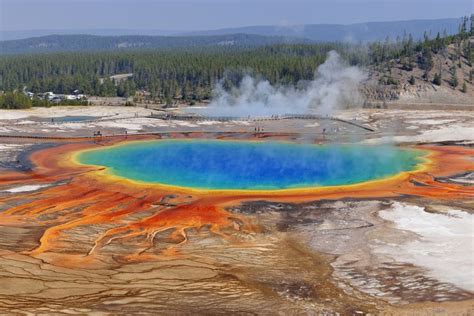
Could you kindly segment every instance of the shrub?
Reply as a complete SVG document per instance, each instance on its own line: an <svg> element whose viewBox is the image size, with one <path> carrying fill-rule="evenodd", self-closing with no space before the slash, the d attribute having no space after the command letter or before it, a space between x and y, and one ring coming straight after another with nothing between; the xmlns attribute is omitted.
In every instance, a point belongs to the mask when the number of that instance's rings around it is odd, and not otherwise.
<svg viewBox="0 0 474 316"><path fill-rule="evenodd" d="M3 109L24 109L31 108L32 104L32 101L27 96L22 93L14 92L8 92L0 96L0 108Z"/></svg>

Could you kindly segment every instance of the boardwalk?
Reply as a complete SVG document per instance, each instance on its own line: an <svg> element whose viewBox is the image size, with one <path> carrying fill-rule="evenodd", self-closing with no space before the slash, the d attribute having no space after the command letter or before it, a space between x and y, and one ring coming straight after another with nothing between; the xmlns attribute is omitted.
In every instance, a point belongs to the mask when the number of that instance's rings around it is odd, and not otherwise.
<svg viewBox="0 0 474 316"><path fill-rule="evenodd" d="M239 121L249 121L256 122L263 121L284 120L288 119L311 120L329 120L336 121L352 125L371 132L375 132L375 130L371 128L361 124L351 121L329 116L325 116L314 114L286 114L282 115L262 116L249 116L245 117L233 116L212 116L192 115L172 114L166 113L168 114L153 114L148 117L153 118L167 120L201 121L216 121L220 122Z"/></svg>

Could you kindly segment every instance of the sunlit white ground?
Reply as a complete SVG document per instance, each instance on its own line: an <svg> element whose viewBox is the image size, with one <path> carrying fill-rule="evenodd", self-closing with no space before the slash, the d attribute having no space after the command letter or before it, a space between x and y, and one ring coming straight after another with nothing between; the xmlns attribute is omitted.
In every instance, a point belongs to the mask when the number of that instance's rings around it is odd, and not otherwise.
<svg viewBox="0 0 474 316"><path fill-rule="evenodd" d="M4 192L15 193L27 192L34 191L50 186L51 185L22 185L24 186L20 186L14 187L4 190Z"/></svg>
<svg viewBox="0 0 474 316"><path fill-rule="evenodd" d="M380 211L379 215L384 219L392 222L396 228L412 232L419 236L408 242L401 244L385 244L376 246L376 252L391 256L398 261L410 263L426 268L431 276L441 281L452 283L459 287L474 292L474 215L458 210L450 210L442 214L426 212L423 207L398 202L394 202L391 209Z"/></svg>

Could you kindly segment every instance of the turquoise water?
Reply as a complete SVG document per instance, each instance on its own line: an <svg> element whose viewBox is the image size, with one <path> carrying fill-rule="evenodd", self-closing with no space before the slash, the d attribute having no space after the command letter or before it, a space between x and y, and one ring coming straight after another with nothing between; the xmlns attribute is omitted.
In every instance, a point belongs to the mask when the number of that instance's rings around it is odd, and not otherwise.
<svg viewBox="0 0 474 316"><path fill-rule="evenodd" d="M79 155L78 159L80 163L108 167L111 174L138 181L202 189L225 189L264 190L341 185L357 183L391 176L403 171L413 170L421 161L422 151L405 149L388 146L342 145L308 145L280 142L221 141L215 140L161 140L145 142L131 142L119 146L84 152Z"/></svg>

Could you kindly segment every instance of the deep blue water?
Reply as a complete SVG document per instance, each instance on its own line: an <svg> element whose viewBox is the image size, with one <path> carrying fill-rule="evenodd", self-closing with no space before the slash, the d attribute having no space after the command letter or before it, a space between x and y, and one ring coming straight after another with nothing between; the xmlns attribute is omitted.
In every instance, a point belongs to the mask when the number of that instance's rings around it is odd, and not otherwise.
<svg viewBox="0 0 474 316"><path fill-rule="evenodd" d="M123 145L80 153L78 158L81 163L108 167L112 174L139 181L203 189L243 189L251 190L295 188L352 184L386 177L405 171L414 169L421 161L422 151L406 149L389 146L340 145L307 145L279 142L222 141L214 140L161 140L144 142L131 142Z"/></svg>

